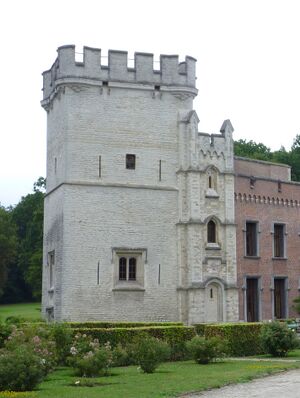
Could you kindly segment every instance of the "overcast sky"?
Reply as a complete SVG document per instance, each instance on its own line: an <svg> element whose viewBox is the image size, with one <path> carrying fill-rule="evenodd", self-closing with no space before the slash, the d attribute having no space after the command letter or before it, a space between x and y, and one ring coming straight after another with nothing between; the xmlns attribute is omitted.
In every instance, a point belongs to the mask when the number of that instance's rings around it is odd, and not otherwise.
<svg viewBox="0 0 300 398"><path fill-rule="evenodd" d="M108 49L127 50L132 58L134 51L153 52L156 58L161 54L179 54L182 59L187 55L197 58L197 85L199 93L194 105L200 119L199 132L218 133L224 119L230 119L235 129L234 137L261 142L273 149L279 149L281 145L289 149L296 134L300 133L300 0L150 0L87 0L83 1L53 0L3 0L0 6L0 46L1 53L0 72L1 86L0 203L5 206L16 204L22 196L32 191L33 182L40 176L45 176L46 132L46 113L40 106L42 82L41 72L50 68L55 59L57 47L66 44L75 44L80 52L83 45L100 48L107 54Z"/></svg>

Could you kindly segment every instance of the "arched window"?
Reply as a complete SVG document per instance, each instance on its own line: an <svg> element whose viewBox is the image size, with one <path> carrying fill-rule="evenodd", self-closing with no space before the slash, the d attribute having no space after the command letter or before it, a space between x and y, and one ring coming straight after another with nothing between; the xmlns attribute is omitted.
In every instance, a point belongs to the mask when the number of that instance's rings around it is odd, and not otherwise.
<svg viewBox="0 0 300 398"><path fill-rule="evenodd" d="M207 242L210 243L216 243L216 225L214 221L212 220L210 220L207 225Z"/></svg>
<svg viewBox="0 0 300 398"><path fill-rule="evenodd" d="M133 257L129 259L129 280L136 280L136 258L133 258Z"/></svg>
<svg viewBox="0 0 300 398"><path fill-rule="evenodd" d="M125 280L127 279L126 266L126 259L125 257L121 257L119 260L119 280Z"/></svg>

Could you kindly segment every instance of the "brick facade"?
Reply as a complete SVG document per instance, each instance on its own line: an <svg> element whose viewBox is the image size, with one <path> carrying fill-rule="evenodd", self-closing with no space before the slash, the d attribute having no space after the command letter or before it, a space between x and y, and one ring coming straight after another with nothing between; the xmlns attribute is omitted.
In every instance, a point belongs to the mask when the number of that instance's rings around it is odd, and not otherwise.
<svg viewBox="0 0 300 398"><path fill-rule="evenodd" d="M290 169L286 166L281 166L265 162L242 159L235 159L235 203L237 231L237 267L239 291L239 316L241 320L250 320L247 311L247 279L258 278L258 315L258 319L272 319L276 317L275 310L275 291L274 280L282 280L283 295L281 304L284 308L282 314L286 317L297 316L293 310L293 299L299 295L300 262L300 251L299 247L300 239L300 185L290 181ZM253 221L257 223L258 252L256 256L246 256L246 221ZM284 225L284 252L282 257L274 257L274 224Z"/></svg>

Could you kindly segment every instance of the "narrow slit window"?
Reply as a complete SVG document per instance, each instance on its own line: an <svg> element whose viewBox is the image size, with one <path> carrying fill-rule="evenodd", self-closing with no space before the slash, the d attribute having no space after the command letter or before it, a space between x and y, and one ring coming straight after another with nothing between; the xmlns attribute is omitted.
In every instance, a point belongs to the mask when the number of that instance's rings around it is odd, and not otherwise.
<svg viewBox="0 0 300 398"><path fill-rule="evenodd" d="M212 188L212 176L209 176L208 179L208 184L209 188Z"/></svg>
<svg viewBox="0 0 300 398"><path fill-rule="evenodd" d="M210 298L213 299L213 290L211 287L210 292Z"/></svg>
<svg viewBox="0 0 300 398"><path fill-rule="evenodd" d="M102 172L101 155L100 157L99 155L98 160L98 174L99 178L101 178Z"/></svg>
<svg viewBox="0 0 300 398"><path fill-rule="evenodd" d="M208 243L216 243L216 225L214 221L212 220L210 220L207 225L207 239Z"/></svg>
<svg viewBox="0 0 300 398"><path fill-rule="evenodd" d="M54 161L54 171L56 175L57 172L57 159L55 156Z"/></svg>
<svg viewBox="0 0 300 398"><path fill-rule="evenodd" d="M119 280L125 280L127 279L126 266L126 259L125 257L121 257L119 261Z"/></svg>
<svg viewBox="0 0 300 398"><path fill-rule="evenodd" d="M159 181L161 181L162 177L162 162L163 161L159 160Z"/></svg>
<svg viewBox="0 0 300 398"><path fill-rule="evenodd" d="M126 154L126 169L132 169L132 170L136 168L136 156L133 154Z"/></svg>
<svg viewBox="0 0 300 398"><path fill-rule="evenodd" d="M130 258L129 261L129 280L136 280L136 258Z"/></svg>

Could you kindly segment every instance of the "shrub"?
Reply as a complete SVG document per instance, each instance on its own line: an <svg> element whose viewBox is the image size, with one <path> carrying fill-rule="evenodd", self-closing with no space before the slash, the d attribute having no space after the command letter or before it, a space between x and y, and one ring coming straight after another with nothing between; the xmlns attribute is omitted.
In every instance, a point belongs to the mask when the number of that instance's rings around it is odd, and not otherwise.
<svg viewBox="0 0 300 398"><path fill-rule="evenodd" d="M213 337L209 339L203 338L205 337L195 336L191 341L187 342L187 347L195 361L200 364L207 364L217 359L217 358L221 358L225 356L228 350L227 345L225 341L218 337Z"/></svg>
<svg viewBox="0 0 300 398"><path fill-rule="evenodd" d="M111 366L113 362L113 355L111 347L109 342L102 346L100 346L98 339L93 339L85 334L75 334L74 340L70 349L70 356L68 359L68 364L75 369L76 375L86 377L96 377L102 375L107 375Z"/></svg>
<svg viewBox="0 0 300 398"><path fill-rule="evenodd" d="M204 327L204 336L207 338L215 337L219 337L228 341L228 351L229 355L238 356L256 355L264 353L263 349L261 345L260 334L262 326L262 323L230 323L226 324L209 324Z"/></svg>
<svg viewBox="0 0 300 398"><path fill-rule="evenodd" d="M30 351L35 355L40 358L40 365L45 374L52 370L57 364L55 352L55 343L49 337L49 330L40 327L36 328L30 327L31 328L17 329L14 325L12 332L9 336L5 342L4 346L7 351L13 352L20 347L22 347L29 352Z"/></svg>
<svg viewBox="0 0 300 398"><path fill-rule="evenodd" d="M146 336L141 339L135 344L134 352L134 356L137 363L145 373L153 373L155 369L159 366L159 364L165 360L167 360L170 354L170 349L168 345L164 342L152 337Z"/></svg>
<svg viewBox="0 0 300 398"><path fill-rule="evenodd" d="M1 349L4 345L5 340L8 338L11 333L13 329L12 325L9 325L5 323L0 323L0 347Z"/></svg>
<svg viewBox="0 0 300 398"><path fill-rule="evenodd" d="M295 332L289 329L285 323L281 323L277 321L278 322L272 322L263 326L260 337L262 345L265 351L275 357L282 357L286 356L289 351L298 347L298 341Z"/></svg>
<svg viewBox="0 0 300 398"><path fill-rule="evenodd" d="M293 306L293 307L299 315L300 313L300 296L296 298L292 301L296 304L294 305Z"/></svg>
<svg viewBox="0 0 300 398"><path fill-rule="evenodd" d="M127 366L132 364L135 362L132 360L132 356L129 355L128 351L130 351L129 347L128 350L125 348L120 344L119 344L113 349L112 354L113 367L114 366Z"/></svg>
<svg viewBox="0 0 300 398"><path fill-rule="evenodd" d="M64 365L70 352L71 344L72 346L73 333L71 329L64 323L54 323L54 324L50 326L50 336L55 342L55 347L57 359L58 363Z"/></svg>
<svg viewBox="0 0 300 398"><path fill-rule="evenodd" d="M3 350L0 353L0 391L8 390L21 391L31 390L42 380L45 373L41 362L41 358L32 352L32 349L22 345L13 351Z"/></svg>

